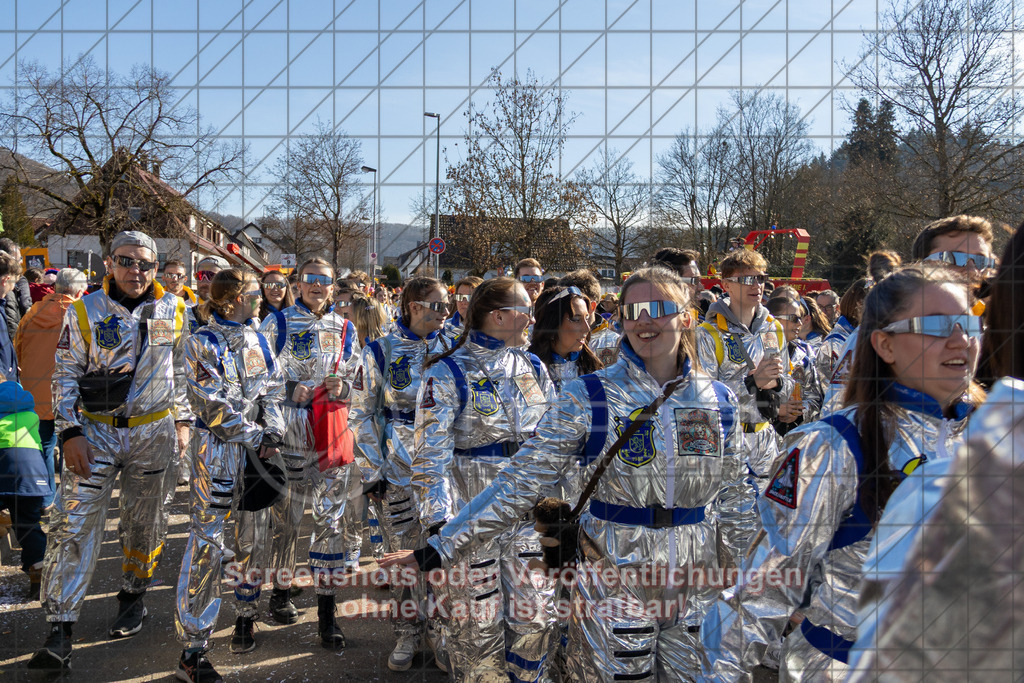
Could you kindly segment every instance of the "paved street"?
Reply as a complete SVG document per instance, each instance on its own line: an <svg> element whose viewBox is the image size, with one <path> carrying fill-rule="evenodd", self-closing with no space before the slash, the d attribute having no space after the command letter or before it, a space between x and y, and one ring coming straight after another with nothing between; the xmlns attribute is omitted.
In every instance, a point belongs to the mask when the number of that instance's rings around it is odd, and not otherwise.
<svg viewBox="0 0 1024 683"><path fill-rule="evenodd" d="M174 588L187 536L186 489L179 486L172 506L167 547L146 600L148 614L142 632L128 639L110 640L106 632L115 615L121 560L116 534L116 490L107 522L102 554L76 629L72 671L66 676L48 677L26 670L26 662L48 633L40 605L23 601L28 582L8 553L0 570L0 681L36 681L57 680L96 683L107 681L171 681L181 648L174 635ZM411 671L399 675L388 670L385 662L395 641L388 621L371 615L374 601L387 601L389 593L371 586L366 588L346 587L339 590L339 612L357 615L341 621L349 645L342 654L321 649L316 631L316 599L310 587L294 600L301 614L298 624L283 626L272 621L267 610L268 591L261 599L262 612L257 632L258 648L245 656L232 654L228 648L234 620L231 590L226 588L210 658L226 680L307 681L331 680L439 682L448 678L433 666L429 650L415 660ZM298 548L307 550L311 520L307 514ZM376 567L371 558L363 560L363 572Z"/></svg>

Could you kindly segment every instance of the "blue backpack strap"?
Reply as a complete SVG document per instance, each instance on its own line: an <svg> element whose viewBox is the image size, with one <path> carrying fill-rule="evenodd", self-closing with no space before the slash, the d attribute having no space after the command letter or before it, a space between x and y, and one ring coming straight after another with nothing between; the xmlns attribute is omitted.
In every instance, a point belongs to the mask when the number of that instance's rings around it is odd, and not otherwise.
<svg viewBox="0 0 1024 683"><path fill-rule="evenodd" d="M440 362L444 363L449 369L453 376L458 390L460 404L459 415L465 410L469 397L468 385L465 375L454 359L450 357L440 358Z"/></svg>
<svg viewBox="0 0 1024 683"><path fill-rule="evenodd" d="M534 369L534 372L538 380L539 381L542 376L543 370L543 365L541 359L537 355L528 352L527 355Z"/></svg>
<svg viewBox="0 0 1024 683"><path fill-rule="evenodd" d="M220 348L219 341L216 335L210 329L201 328L195 332L195 334L207 338L216 350L218 367L220 372L223 373L223 363L220 354Z"/></svg>
<svg viewBox="0 0 1024 683"><path fill-rule="evenodd" d="M286 341L286 331L287 327L285 317L281 311L275 310L273 314L275 318L277 326L277 332L275 344L275 355L279 356L284 348Z"/></svg>
<svg viewBox="0 0 1024 683"><path fill-rule="evenodd" d="M832 414L819 421L834 428L846 442L856 461L858 481L857 495L852 514L843 520L839 525L828 547L828 552L849 546L867 537L874 527L863 509L860 490L865 475L864 470L864 460L859 433L855 424L842 414Z"/></svg>
<svg viewBox="0 0 1024 683"><path fill-rule="evenodd" d="M346 329L343 342L342 359L345 362L352 357L354 345L354 341L357 337L357 332L354 325L351 321L346 320Z"/></svg>
<svg viewBox="0 0 1024 683"><path fill-rule="evenodd" d="M257 339L263 354L268 372L273 372L274 368L274 358L269 347L269 343L264 335L257 331Z"/></svg>
<svg viewBox="0 0 1024 683"><path fill-rule="evenodd" d="M385 373L386 367L386 361L379 339L371 342L368 346L383 377Z"/></svg>
<svg viewBox="0 0 1024 683"><path fill-rule="evenodd" d="M592 408L592 419L591 430L584 447L582 463L587 464L595 460L600 456L606 440L609 420L608 418L607 399L603 384L596 374L588 374L580 377L586 387Z"/></svg>

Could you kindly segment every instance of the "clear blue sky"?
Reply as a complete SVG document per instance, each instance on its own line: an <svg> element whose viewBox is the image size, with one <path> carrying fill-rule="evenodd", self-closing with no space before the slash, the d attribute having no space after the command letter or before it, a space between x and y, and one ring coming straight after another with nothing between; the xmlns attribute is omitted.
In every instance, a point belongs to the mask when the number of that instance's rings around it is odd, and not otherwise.
<svg viewBox="0 0 1024 683"><path fill-rule="evenodd" d="M317 115L362 141L365 163L381 170L381 200L387 220L407 222L411 200L434 182L434 120L422 117L425 110L442 112L442 144L451 154L465 127L463 114L470 97L481 102L488 98L482 86L493 66L507 74L528 69L571 92L568 108L580 114L562 158L564 172L588 164L604 143L628 154L639 174L647 177L659 155L682 128L707 125L731 88L766 86L784 93L807 116L816 145L827 152L847 132L850 122L842 101L854 97L838 63L855 61L864 41L862 31L875 29L876 0L629 0L515 0L274 0L181 2L165 0L0 0L0 88L9 89L18 59L33 59L52 65L87 51L117 71L143 61L172 74L177 93L225 136L243 136L255 155L244 193L232 191L216 210L256 218L262 215L269 166L285 148L287 138L308 131Z"/></svg>

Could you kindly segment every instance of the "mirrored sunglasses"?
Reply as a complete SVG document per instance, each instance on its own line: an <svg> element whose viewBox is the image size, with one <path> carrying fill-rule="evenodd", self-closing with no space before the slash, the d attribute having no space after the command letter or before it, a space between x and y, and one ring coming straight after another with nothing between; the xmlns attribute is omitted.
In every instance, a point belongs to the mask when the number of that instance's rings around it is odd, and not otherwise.
<svg viewBox="0 0 1024 683"><path fill-rule="evenodd" d="M323 286L327 286L333 284L333 277L326 275L310 273L305 273L300 277L301 282L311 285L318 284Z"/></svg>
<svg viewBox="0 0 1024 683"><path fill-rule="evenodd" d="M882 329L883 332L895 334L910 333L921 334L943 338L950 337L958 326L968 337L980 337L984 331L984 325L981 317L967 314L957 315L934 315L910 318L894 322Z"/></svg>
<svg viewBox="0 0 1024 683"><path fill-rule="evenodd" d="M543 282L543 277L539 275L520 275L518 278L520 282L525 283L539 283Z"/></svg>
<svg viewBox="0 0 1024 683"><path fill-rule="evenodd" d="M287 288L287 283L281 282L266 282L262 284L263 290L273 290L282 291Z"/></svg>
<svg viewBox="0 0 1024 683"><path fill-rule="evenodd" d="M796 314L779 314L772 316L778 320L782 320L794 323L799 323L801 320L801 316Z"/></svg>
<svg viewBox="0 0 1024 683"><path fill-rule="evenodd" d="M197 271L196 276L197 281L212 281L216 274L216 271L202 270L204 271Z"/></svg>
<svg viewBox="0 0 1024 683"><path fill-rule="evenodd" d="M526 306L520 305L518 306L511 306L501 307L495 310L509 310L527 314L532 317L534 313L534 306L532 305Z"/></svg>
<svg viewBox="0 0 1024 683"><path fill-rule="evenodd" d="M447 312L447 302L435 302L417 301L412 302L416 303L429 309L436 312L443 313Z"/></svg>
<svg viewBox="0 0 1024 683"><path fill-rule="evenodd" d="M468 294L455 294L453 299L457 302L468 302L472 296Z"/></svg>
<svg viewBox="0 0 1024 683"><path fill-rule="evenodd" d="M967 267L969 263L973 263L977 269L982 270L995 268L997 264L995 258L955 251L942 251L927 256L924 260L945 262L960 267Z"/></svg>
<svg viewBox="0 0 1024 683"><path fill-rule="evenodd" d="M352 306L352 302L350 301L340 301L336 302L335 307L339 307L343 308Z"/></svg>
<svg viewBox="0 0 1024 683"><path fill-rule="evenodd" d="M671 315L681 312L679 307L674 301L656 300L652 301L626 304L621 304L620 306L623 319L631 321L638 320L642 313L647 313L649 317L653 319Z"/></svg>
<svg viewBox="0 0 1024 683"><path fill-rule="evenodd" d="M183 279L185 275L178 273L164 273L162 277L166 280L170 280L175 281Z"/></svg>
<svg viewBox="0 0 1024 683"><path fill-rule="evenodd" d="M241 296L252 299L262 299L262 292L258 289L247 292L243 293Z"/></svg>
<svg viewBox="0 0 1024 683"><path fill-rule="evenodd" d="M153 270L157 267L158 262L132 258L119 255L113 257L114 262L120 266L127 269L137 268L142 272L147 272Z"/></svg>
<svg viewBox="0 0 1024 683"><path fill-rule="evenodd" d="M750 286L751 285L765 285L769 277L765 274L761 274L759 275L733 276L724 278L725 280L738 283L742 285Z"/></svg>
<svg viewBox="0 0 1024 683"><path fill-rule="evenodd" d="M701 277L697 276L681 276L681 280L686 284L691 285L689 286L694 286L698 285L701 281Z"/></svg>

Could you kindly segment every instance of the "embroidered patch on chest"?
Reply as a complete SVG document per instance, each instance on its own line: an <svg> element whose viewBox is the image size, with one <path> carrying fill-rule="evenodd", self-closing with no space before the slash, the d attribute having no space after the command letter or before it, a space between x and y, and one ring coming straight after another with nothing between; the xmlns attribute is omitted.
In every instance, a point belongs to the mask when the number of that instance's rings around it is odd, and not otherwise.
<svg viewBox="0 0 1024 683"><path fill-rule="evenodd" d="M106 350L111 350L117 347L121 342L122 338L120 330L120 320L118 316L111 314L95 325L95 336L97 345Z"/></svg>
<svg viewBox="0 0 1024 683"><path fill-rule="evenodd" d="M654 422L648 421L637 430L619 452L616 457L625 464L638 468L651 462L657 453L654 438ZM638 417L643 411L642 407L631 412L628 418L615 417L617 435L621 436Z"/></svg>
<svg viewBox="0 0 1024 683"><path fill-rule="evenodd" d="M790 452L773 477L765 493L766 497L790 509L796 509L798 497L800 449L796 448Z"/></svg>
<svg viewBox="0 0 1024 683"><path fill-rule="evenodd" d="M172 320L164 319L150 319L147 323L148 341L151 346L168 346L173 345L174 339L174 328Z"/></svg>
<svg viewBox="0 0 1024 683"><path fill-rule="evenodd" d="M392 388L398 391L404 390L410 386L412 382L409 357L403 355L398 358L389 365L388 372L388 381Z"/></svg>
<svg viewBox="0 0 1024 683"><path fill-rule="evenodd" d="M478 413L485 416L493 415L498 411L499 405L496 390L491 382L488 378L484 378L476 382L470 383L469 387L472 400L472 407Z"/></svg>
<svg viewBox="0 0 1024 683"><path fill-rule="evenodd" d="M525 374L513 377L515 383L524 397L527 405L532 406L543 404L545 401L545 397L539 386L535 376L530 372Z"/></svg>
<svg viewBox="0 0 1024 683"><path fill-rule="evenodd" d="M243 357L246 375L248 377L254 377L267 372L267 366L262 351L257 348L250 348L245 350Z"/></svg>
<svg viewBox="0 0 1024 683"><path fill-rule="evenodd" d="M308 330L301 333L293 333L289 335L290 345L290 352L293 357L298 360L305 360L310 358L312 354L312 349L315 336L313 332Z"/></svg>
<svg viewBox="0 0 1024 683"><path fill-rule="evenodd" d="M679 456L721 456L720 416L718 412L707 409L697 408L676 408L674 412L674 418L677 437L677 450Z"/></svg>

